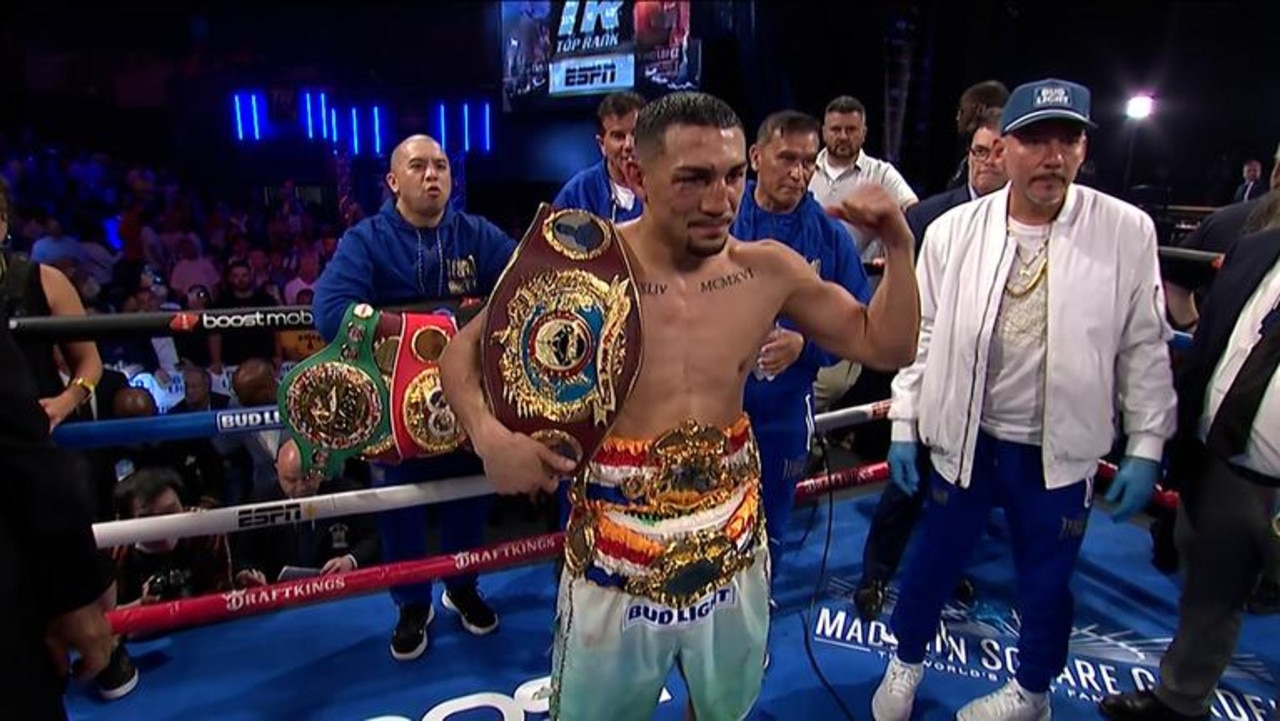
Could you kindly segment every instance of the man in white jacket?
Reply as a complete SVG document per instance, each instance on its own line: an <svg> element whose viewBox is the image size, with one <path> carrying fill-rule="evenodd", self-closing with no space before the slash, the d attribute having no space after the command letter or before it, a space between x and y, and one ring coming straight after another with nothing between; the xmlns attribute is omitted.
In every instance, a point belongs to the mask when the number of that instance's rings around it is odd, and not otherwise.
<svg viewBox="0 0 1280 721"><path fill-rule="evenodd" d="M1116 411L1122 415L1127 444L1124 460L1107 496L1119 521L1145 508L1158 478L1163 445L1175 428L1175 403L1154 225L1149 216L1133 206L1073 182L1086 154L1090 92L1078 84L1049 78L1017 87L1005 107L996 148L1011 181L1006 188L947 212L927 229L917 272L923 306L917 361L898 375L893 386L893 440L888 458L894 482L910 493L920 491L915 462L917 441L927 447L935 470L928 482L926 505L891 624L899 646L872 701L877 721L908 720L928 647L935 637L941 610L971 556L992 507L1004 507L1012 538L1021 622L1018 674L1006 686L962 708L960 721L1043 721L1050 718L1049 685L1065 666L1074 610L1069 584L1089 516L1097 463L1113 446Z"/></svg>

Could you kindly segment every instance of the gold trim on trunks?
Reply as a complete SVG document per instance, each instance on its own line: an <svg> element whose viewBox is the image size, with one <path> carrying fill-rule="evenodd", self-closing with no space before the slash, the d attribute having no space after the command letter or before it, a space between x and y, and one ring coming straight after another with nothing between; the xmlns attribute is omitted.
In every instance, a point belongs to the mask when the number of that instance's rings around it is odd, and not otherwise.
<svg viewBox="0 0 1280 721"><path fill-rule="evenodd" d="M546 271L528 280L512 297L507 308L509 326L492 333L493 340L503 348L499 361L505 399L522 418L541 417L562 425L590 420L601 426L617 408L616 382L621 380L626 357L626 321L631 309L629 278L616 278L610 283L581 270ZM584 314L603 316L600 336L593 339ZM593 370L589 358L594 351L596 363Z"/></svg>
<svg viewBox="0 0 1280 721"><path fill-rule="evenodd" d="M596 528L596 517L594 511L587 509L575 511L574 517L568 525L565 537L565 566L571 576L577 577L582 575L590 564L594 556L595 550Z"/></svg>
<svg viewBox="0 0 1280 721"><path fill-rule="evenodd" d="M714 529L685 537L671 544L657 560L646 575L627 579L623 589L630 594L644 597L669 607L679 609L687 607L730 581L735 574L752 564L758 542L758 528L753 530L745 548L740 551L722 529Z"/></svg>
<svg viewBox="0 0 1280 721"><path fill-rule="evenodd" d="M729 499L741 485L760 478L759 452L752 437L744 447L749 457L744 461L731 464L730 440L724 431L716 427L703 425L690 419L656 439L650 448L646 465L653 469L625 479L618 487L632 505L627 507L626 513L663 519L694 513L720 505Z"/></svg>
<svg viewBox="0 0 1280 721"><path fill-rule="evenodd" d="M446 402L441 385L438 367L432 366L423 370L408 385L402 407L402 417L404 424L415 444L428 454L440 454L456 450L462 439L462 432L455 415Z"/></svg>

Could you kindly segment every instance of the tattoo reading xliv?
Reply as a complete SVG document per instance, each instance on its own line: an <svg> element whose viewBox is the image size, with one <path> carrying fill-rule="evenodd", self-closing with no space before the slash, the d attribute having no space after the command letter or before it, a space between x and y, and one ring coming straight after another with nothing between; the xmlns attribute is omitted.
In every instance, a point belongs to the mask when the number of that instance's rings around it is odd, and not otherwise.
<svg viewBox="0 0 1280 721"><path fill-rule="evenodd" d="M667 289L667 285L662 283L658 283L643 281L637 281L636 285L641 295L661 295L666 293Z"/></svg>
<svg viewBox="0 0 1280 721"><path fill-rule="evenodd" d="M702 281L700 288L701 292L705 293L723 290L743 283L754 278L754 271L749 267L745 267L737 271L711 280Z"/></svg>

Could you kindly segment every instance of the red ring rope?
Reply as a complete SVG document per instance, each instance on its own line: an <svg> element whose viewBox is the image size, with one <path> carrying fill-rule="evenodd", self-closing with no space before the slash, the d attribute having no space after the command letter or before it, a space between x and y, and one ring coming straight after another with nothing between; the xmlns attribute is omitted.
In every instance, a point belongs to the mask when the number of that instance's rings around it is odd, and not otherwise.
<svg viewBox="0 0 1280 721"><path fill-rule="evenodd" d="M551 533L482 547L462 553L394 563L333 575L304 579L114 611L108 614L114 633L143 635L240 618L313 603L372 593L389 587L430 581L462 573L486 572L557 557L563 546L563 533ZM889 479L887 463L879 461L805 479L797 485L796 501L807 501L835 489L865 485ZM1155 498L1157 504L1176 507L1176 492L1159 490ZM1115 465L1100 463L1099 476L1107 480L1114 476Z"/></svg>

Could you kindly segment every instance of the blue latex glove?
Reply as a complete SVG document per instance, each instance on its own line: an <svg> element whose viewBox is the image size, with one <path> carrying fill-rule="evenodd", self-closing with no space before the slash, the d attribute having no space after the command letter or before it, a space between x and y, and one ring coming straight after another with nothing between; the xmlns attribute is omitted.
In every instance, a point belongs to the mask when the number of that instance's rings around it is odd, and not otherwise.
<svg viewBox="0 0 1280 721"><path fill-rule="evenodd" d="M892 482L902 490L909 495L915 495L919 488L919 478L916 464L917 448L915 442L892 442L888 451L887 460Z"/></svg>
<svg viewBox="0 0 1280 721"><path fill-rule="evenodd" d="M1112 515L1113 521L1119 523L1127 520L1137 513L1145 509L1152 497L1161 473L1160 464L1153 460L1135 457L1124 457L1105 497L1107 502L1115 505Z"/></svg>

